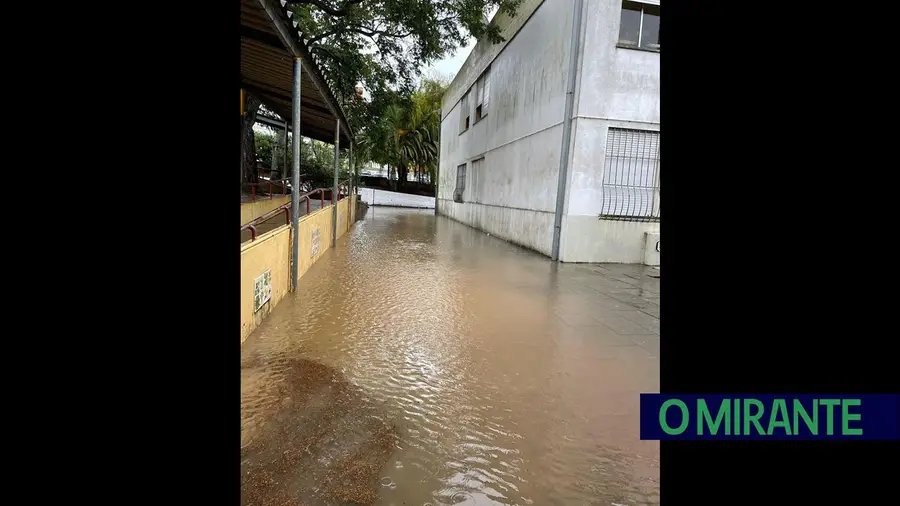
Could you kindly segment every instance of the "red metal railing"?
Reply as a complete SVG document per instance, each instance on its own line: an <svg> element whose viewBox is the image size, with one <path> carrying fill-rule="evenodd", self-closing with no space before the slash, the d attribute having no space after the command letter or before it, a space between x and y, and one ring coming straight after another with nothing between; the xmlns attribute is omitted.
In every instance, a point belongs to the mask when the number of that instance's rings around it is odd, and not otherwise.
<svg viewBox="0 0 900 506"><path fill-rule="evenodd" d="M254 183L250 183L246 184L250 187L251 198L251 202L256 202L257 187L267 187L268 189L269 199L273 199L275 194L273 190L275 184L280 184L282 187L282 194L283 196L288 194L288 183L291 182L291 178L281 178L283 179L271 180ZM306 174L300 174L301 180Z"/></svg>
<svg viewBox="0 0 900 506"><path fill-rule="evenodd" d="M249 230L251 234L251 241L255 241L257 233L256 225L262 223L283 212L285 215L285 224L290 224L292 202L287 202L269 212L262 215L241 226L241 233L245 230ZM325 192L331 192L330 203L334 206L336 199L332 188L316 188L299 196L299 200L306 200L306 214L310 214L310 198L318 192L320 200L320 209L325 207ZM349 179L339 183L337 200L342 199L341 194L345 199L349 194Z"/></svg>

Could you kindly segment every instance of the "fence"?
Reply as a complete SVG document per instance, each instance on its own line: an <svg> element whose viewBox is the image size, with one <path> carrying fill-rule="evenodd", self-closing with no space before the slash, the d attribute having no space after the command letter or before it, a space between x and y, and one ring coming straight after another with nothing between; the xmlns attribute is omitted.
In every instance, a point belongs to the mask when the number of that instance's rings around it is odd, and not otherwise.
<svg viewBox="0 0 900 506"><path fill-rule="evenodd" d="M242 190L245 189L249 191L249 202L255 202L262 198L260 194L263 190L267 190L268 198L271 199L275 198L277 194L286 195L290 193L289 183L291 178L283 178L275 180L265 180L255 183L246 183L242 184Z"/></svg>
<svg viewBox="0 0 900 506"><path fill-rule="evenodd" d="M318 188L307 192L298 196L302 207L305 201L305 216L310 214L310 201L316 194L320 203L319 209L325 208L325 201L329 199L330 205L334 205L336 200L340 200L342 194L345 198L349 193L349 180L339 183L337 199L333 193L332 188ZM286 224L290 224L291 200L287 200L261 215L255 216L241 225L241 232L249 230L251 237L251 241L256 240L257 230L258 225L267 221L280 214L284 214Z"/></svg>
<svg viewBox="0 0 900 506"><path fill-rule="evenodd" d="M659 132L641 130L610 128L608 133L602 180L600 218L627 221L659 221L660 216L659 153Z"/></svg>

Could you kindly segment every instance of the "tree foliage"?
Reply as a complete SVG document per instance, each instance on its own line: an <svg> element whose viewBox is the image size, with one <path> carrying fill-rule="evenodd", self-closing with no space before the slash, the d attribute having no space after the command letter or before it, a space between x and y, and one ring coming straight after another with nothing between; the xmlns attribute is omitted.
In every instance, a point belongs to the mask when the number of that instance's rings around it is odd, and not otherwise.
<svg viewBox="0 0 900 506"><path fill-rule="evenodd" d="M261 164L265 166L270 166L273 154L272 153L278 141L275 135L266 132L254 131L255 139L255 147L257 164ZM279 167L281 162L279 161Z"/></svg>
<svg viewBox="0 0 900 506"><path fill-rule="evenodd" d="M485 15L495 6L499 11L514 14L522 0L300 0L289 2L299 29L310 52L316 56L327 78L333 85L339 100L350 116L351 123L363 127L372 121L371 110L378 111L394 100L395 91L408 96L415 88L420 69L467 44L469 36L499 42L503 40L498 26L489 22ZM370 104L359 104L354 92L357 83L361 83L371 96Z"/></svg>
<svg viewBox="0 0 900 506"><path fill-rule="evenodd" d="M503 40L498 26L489 22L486 15L492 9L514 15L522 0L288 0L288 6L305 45L313 55L358 136L360 161L372 160L395 167L404 177L409 167L422 168L433 173L437 152L436 138L440 122L437 113L445 84L436 80L425 80L417 87L420 70L467 44L469 37L484 38L495 43ZM329 156L317 151L300 162L321 168L327 167L316 160ZM245 117L244 128L252 128L258 104ZM245 173L249 181L254 178L252 157L247 157ZM252 154L255 136L244 134L244 145ZM358 83L369 93L366 99L361 99L355 92ZM304 144L304 152L311 145Z"/></svg>
<svg viewBox="0 0 900 506"><path fill-rule="evenodd" d="M301 191L306 191L316 188L333 186L334 164L334 149L333 145L302 137L300 171L303 184ZM283 156L280 145L284 141L280 131L274 134L267 131L255 131L255 138L256 160L259 165L269 167L271 163L273 149L278 151L276 170L280 170L283 163ZM341 165L339 172L339 177L342 181L349 177L349 168L346 154L342 154ZM291 149L291 134L288 138L288 163L289 171L292 166L293 160Z"/></svg>
<svg viewBox="0 0 900 506"><path fill-rule="evenodd" d="M427 173L433 183L438 160L441 98L446 85L438 81L424 80L419 89L407 97L397 96L394 101L383 108L379 120L367 126L359 133L359 159L363 161L370 160L396 169L398 182L401 186L406 182L408 172L411 168L420 174Z"/></svg>

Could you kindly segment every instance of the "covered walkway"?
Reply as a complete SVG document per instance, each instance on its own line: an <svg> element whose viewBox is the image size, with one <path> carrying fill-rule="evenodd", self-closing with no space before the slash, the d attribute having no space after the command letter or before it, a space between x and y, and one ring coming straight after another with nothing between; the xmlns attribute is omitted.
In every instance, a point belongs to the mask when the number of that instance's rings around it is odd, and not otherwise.
<svg viewBox="0 0 900 506"><path fill-rule="evenodd" d="M292 13L286 7L288 2L276 0L241 0L241 31L240 59L242 128L248 128L252 119L245 110L244 93L249 92L283 119L283 128L292 130L292 165L289 179L279 180L281 191L274 191L270 182L263 183L262 191L268 186L266 199L259 201L255 198L258 183L251 184L251 202L244 202L244 166L241 167L241 332L242 340L258 325L288 291L296 289L300 275L351 227L355 216L356 200L353 194L352 181L339 181L342 142L348 148L352 165L353 133L328 82L291 21ZM329 188L316 188L320 198L324 192L337 195L342 184L344 199L338 198L324 210L312 203L301 202L301 135L334 144L334 179Z"/></svg>
<svg viewBox="0 0 900 506"><path fill-rule="evenodd" d="M659 504L659 442L639 440L638 393L659 390L659 270L644 266L559 264L427 210L375 207L303 276L303 291L288 295L242 346L242 502L248 504Z"/></svg>
<svg viewBox="0 0 900 506"><path fill-rule="evenodd" d="M279 0L241 0L241 87L259 97L265 106L289 122L288 128L296 129L293 120L294 79L296 66L302 67L300 79L300 130L304 136L329 143L334 143L336 130L340 125L340 141L347 147L352 138L352 130L332 92L315 59L300 40L300 36L291 22L287 10Z"/></svg>

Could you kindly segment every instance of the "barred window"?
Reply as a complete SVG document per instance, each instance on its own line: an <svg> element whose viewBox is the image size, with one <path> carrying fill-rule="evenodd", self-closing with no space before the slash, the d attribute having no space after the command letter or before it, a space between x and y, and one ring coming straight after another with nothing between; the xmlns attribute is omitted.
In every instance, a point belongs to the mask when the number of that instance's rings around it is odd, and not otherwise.
<svg viewBox="0 0 900 506"><path fill-rule="evenodd" d="M454 201L461 203L463 202L463 193L465 189L466 177L466 172L467 164L462 164L457 167L456 183L456 187L454 193Z"/></svg>
<svg viewBox="0 0 900 506"><path fill-rule="evenodd" d="M660 215L659 198L659 132L653 131L613 128L609 128L607 139L605 160L602 177L601 204L600 218L617 219L632 221L657 221Z"/></svg>

